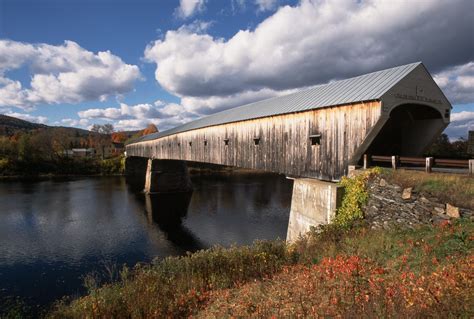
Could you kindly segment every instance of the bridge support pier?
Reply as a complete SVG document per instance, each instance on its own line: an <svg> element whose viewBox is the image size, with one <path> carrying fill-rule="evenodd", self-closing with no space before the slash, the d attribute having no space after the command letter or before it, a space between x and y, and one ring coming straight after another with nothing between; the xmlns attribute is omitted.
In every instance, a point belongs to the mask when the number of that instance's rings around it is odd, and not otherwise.
<svg viewBox="0 0 474 319"><path fill-rule="evenodd" d="M147 158L141 157L130 156L126 158L125 165L125 173L126 181L129 187L130 187L135 191L142 191L144 187L145 183L145 179L147 167Z"/></svg>
<svg viewBox="0 0 474 319"><path fill-rule="evenodd" d="M292 198L290 215L287 234L286 242L294 242L299 236L303 235L310 230L310 227L330 223L333 219L336 213L337 208L339 208L342 201L343 193L343 188L335 183L320 181L320 180L305 178L296 178L294 181Z"/></svg>
<svg viewBox="0 0 474 319"><path fill-rule="evenodd" d="M145 177L144 190L145 193L164 193L187 192L192 191L192 184L186 163L185 161L175 160L168 160L148 159Z"/></svg>

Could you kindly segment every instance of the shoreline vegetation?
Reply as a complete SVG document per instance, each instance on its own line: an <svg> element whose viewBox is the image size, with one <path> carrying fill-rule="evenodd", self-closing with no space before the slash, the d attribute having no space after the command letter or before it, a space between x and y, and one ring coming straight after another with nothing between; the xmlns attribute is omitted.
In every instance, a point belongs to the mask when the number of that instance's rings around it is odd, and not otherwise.
<svg viewBox="0 0 474 319"><path fill-rule="evenodd" d="M50 318L150 318L173 317L222 318L231 317L369 317L426 317L441 318L474 316L474 274L472 267L474 260L474 221L466 219L446 221L441 224L410 229L374 230L366 226L359 210L364 207L367 189L363 186L375 174L382 174L385 178L408 184L418 177L410 174L374 169L343 182L350 191L346 192L344 217L340 222L315 228L292 244L281 241L258 241L250 246L224 248L216 247L179 257L170 257L147 264L139 264L132 268L124 267L107 280L91 275L83 281L89 293L77 299L65 298L54 305L44 317ZM419 191L428 191L433 197L446 192L446 187L464 182L466 196L472 189L472 180L465 180L458 176L453 177L419 174L423 179ZM426 187L434 180L439 187Z"/></svg>
<svg viewBox="0 0 474 319"><path fill-rule="evenodd" d="M124 156L117 156L105 159L97 158L60 158L52 160L16 160L0 159L0 179L28 179L61 177L88 176L100 176L123 175L125 167L125 160Z"/></svg>
<svg viewBox="0 0 474 319"><path fill-rule="evenodd" d="M53 163L45 161L37 162L33 162L27 165L35 168L35 172L29 169L15 169L11 167L14 166L26 167L24 165L13 162L5 165L0 158L0 180L29 180L55 178L113 176L125 176L125 156L122 155L106 159L94 158L65 158ZM190 176L219 176L242 175L254 175L258 174L271 175L275 175L275 173L259 170L247 169L228 166L210 164L206 163L188 162L188 168ZM61 169L52 170L51 167L62 165ZM37 168L42 166L49 167L49 170L42 170Z"/></svg>
<svg viewBox="0 0 474 319"><path fill-rule="evenodd" d="M374 168L342 182L346 189L341 217L336 223L315 228L291 245L281 240L256 242L252 245L226 248L218 246L179 257L170 257L148 263L140 263L133 267L119 267L86 276L83 283L87 290L86 295L77 298L65 297L40 315L46 318L137 318L188 317L211 318L246 317L364 317L368 318L391 317L395 318L418 317L448 318L453 317L469 318L474 316L474 222L469 219L448 220L438 225L424 226L413 229L397 228L389 230L372 230L364 223L363 210L368 196L367 181L378 173L389 182L456 203L462 207L471 207L474 189L474 179L465 176L440 173L427 174L423 172ZM8 318L25 317L20 306L5 310ZM210 168L205 165L195 169L194 173L208 174ZM236 170L223 168L224 175Z"/></svg>
<svg viewBox="0 0 474 319"><path fill-rule="evenodd" d="M360 226L346 229L329 226L314 230L294 244L288 246L284 241L257 242L251 246L225 248L217 247L180 257L171 257L146 265L140 264L131 269L125 267L118 273L116 282L99 282L96 277L87 277L84 283L89 292L86 296L73 300L64 299L56 304L46 317L51 318L141 318L184 317L214 318L237 317L294 317L298 316L321 317L432 317L436 318L467 317L474 315L474 275L472 271L474 241L473 234L474 226L472 221L458 221L431 227L424 227L414 230L373 231Z"/></svg>

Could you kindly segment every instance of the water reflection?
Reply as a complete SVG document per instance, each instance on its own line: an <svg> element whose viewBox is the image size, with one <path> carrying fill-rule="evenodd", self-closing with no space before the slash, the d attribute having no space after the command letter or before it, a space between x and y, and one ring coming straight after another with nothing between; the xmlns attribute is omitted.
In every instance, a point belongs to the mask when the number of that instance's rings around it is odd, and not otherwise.
<svg viewBox="0 0 474 319"><path fill-rule="evenodd" d="M207 247L190 231L183 225L183 220L187 215L188 209L192 196L192 192L183 192L181 193L155 194L144 194L138 197L143 197L145 201L145 208L147 215L148 222L157 224L161 231L165 234L167 239L175 245L185 251L189 251L193 252Z"/></svg>
<svg viewBox="0 0 474 319"><path fill-rule="evenodd" d="M83 293L82 276L93 271L102 272L104 264L133 265L138 262L147 262L153 259L179 255L214 245L249 244L256 239L285 238L291 199L291 182L280 176L252 176L198 177L193 179L194 194L163 194L146 196L141 189L125 183L125 179L121 177L54 179L33 182L13 181L0 181L0 309L3 297L14 295L22 297L29 304L46 305L63 296Z"/></svg>

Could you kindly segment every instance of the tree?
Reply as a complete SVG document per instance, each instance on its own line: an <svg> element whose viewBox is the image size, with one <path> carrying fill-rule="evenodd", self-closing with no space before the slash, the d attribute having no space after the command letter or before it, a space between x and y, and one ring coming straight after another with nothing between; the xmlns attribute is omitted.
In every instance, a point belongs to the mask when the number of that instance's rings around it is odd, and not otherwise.
<svg viewBox="0 0 474 319"><path fill-rule="evenodd" d="M112 134L115 130L114 131L114 126L111 124L102 124L104 125L97 124L93 124L91 131L96 133L103 134Z"/></svg>
<svg viewBox="0 0 474 319"><path fill-rule="evenodd" d="M102 159L104 159L106 154L106 148L111 142L111 135L114 131L114 128L112 124L106 124L102 125L98 124L94 124L91 129L92 135L92 140L94 144L96 149L100 152Z"/></svg>
<svg viewBox="0 0 474 319"><path fill-rule="evenodd" d="M32 151L31 153L31 147L30 138L29 134L25 133L19 136L17 147L18 148L17 152L19 161L20 160L26 160L30 158L33 153Z"/></svg>
<svg viewBox="0 0 474 319"><path fill-rule="evenodd" d="M435 157L446 157L450 152L451 147L449 139L447 135L448 134L441 134L433 143L427 152L427 156L428 155Z"/></svg>
<svg viewBox="0 0 474 319"><path fill-rule="evenodd" d="M459 159L464 158L468 158L467 149L468 144L467 140L462 138L458 140L451 142L446 134L441 134L433 143L426 153L426 155L435 157L440 158L457 158Z"/></svg>
<svg viewBox="0 0 474 319"><path fill-rule="evenodd" d="M127 136L122 132L116 132L112 133L112 141L116 143L123 143L127 138Z"/></svg>
<svg viewBox="0 0 474 319"><path fill-rule="evenodd" d="M156 126L157 125L155 125L151 123L152 124L148 124L148 125L141 133L142 137L143 136L158 132L158 130Z"/></svg>

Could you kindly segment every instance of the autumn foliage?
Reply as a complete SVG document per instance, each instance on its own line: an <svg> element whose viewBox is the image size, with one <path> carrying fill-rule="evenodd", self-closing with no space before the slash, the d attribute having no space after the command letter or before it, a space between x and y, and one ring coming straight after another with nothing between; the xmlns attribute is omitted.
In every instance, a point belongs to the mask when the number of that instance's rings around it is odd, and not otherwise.
<svg viewBox="0 0 474 319"><path fill-rule="evenodd" d="M215 318L238 317L270 318L303 317L370 318L407 318L428 317L441 318L474 316L474 222L463 220L455 223L447 222L439 226L407 230L378 231L360 227L351 229L328 226L318 231L314 230L295 244L289 246L282 242L260 242L248 247L214 248L185 256L169 258L132 269L123 268L119 281L102 285L89 285L89 294L70 303L66 301L57 304L49 316L57 318L166 318L189 317Z"/></svg>

